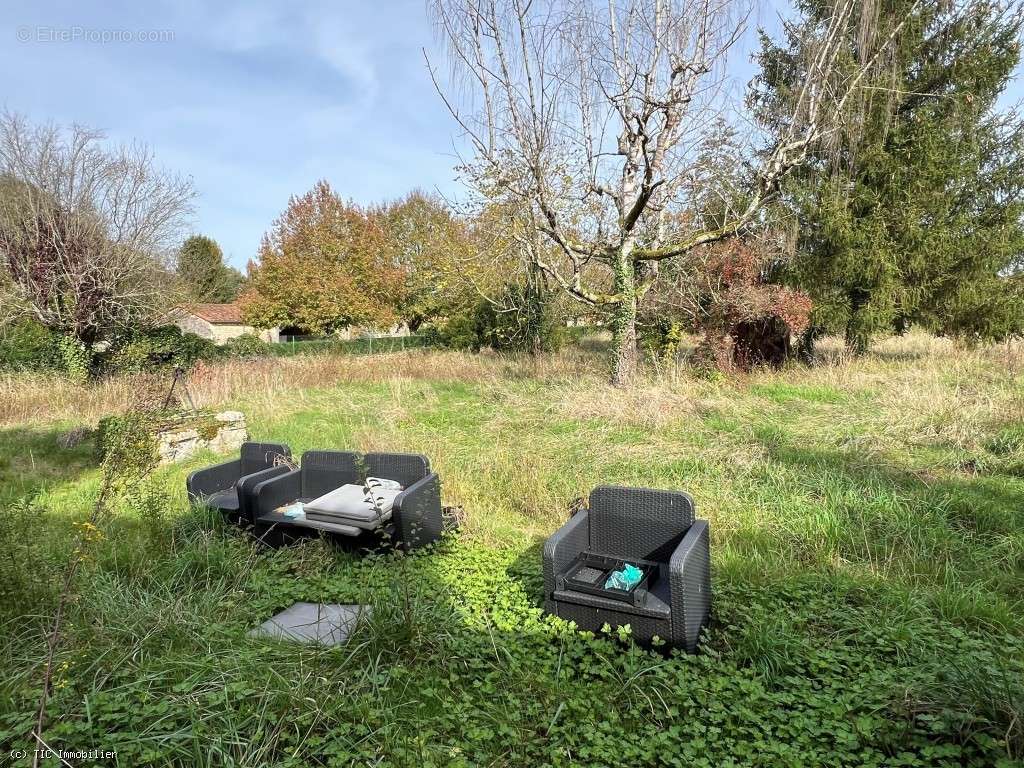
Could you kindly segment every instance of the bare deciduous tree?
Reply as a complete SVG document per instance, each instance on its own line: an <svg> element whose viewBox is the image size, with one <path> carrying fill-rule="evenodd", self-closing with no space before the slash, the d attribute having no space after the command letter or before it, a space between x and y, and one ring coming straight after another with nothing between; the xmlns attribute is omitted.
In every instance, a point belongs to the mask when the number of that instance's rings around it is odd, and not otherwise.
<svg viewBox="0 0 1024 768"><path fill-rule="evenodd" d="M620 386L631 381L637 368L636 308L657 275L659 261L685 255L699 246L733 235L754 223L788 171L805 160L810 147L829 130L827 121L841 111L871 60L853 68L840 66L842 35L855 9L855 0L839 0L825 34L805 45L807 75L792 115L769 137L744 190L713 190L719 182L709 173L708 152L721 140L727 107L726 57L743 32L748 9L743 0L610 0L605 7L588 0L433 0L433 12L461 90L446 91L431 66L436 88L474 148L475 158L464 165L475 188L486 198L512 200L524 209L537 230L557 246L558 259L537 258L536 267L576 299L611 310L614 336L611 382ZM692 203L710 190L721 192L721 207L712 218ZM690 212L687 227L669 227L667 216L672 209Z"/></svg>
<svg viewBox="0 0 1024 768"><path fill-rule="evenodd" d="M0 114L0 266L9 296L3 313L8 317L26 315L89 346L121 327L150 320L161 308L169 283L164 263L189 215L194 194L191 181L156 167L150 150L137 145L109 148L102 143L102 133L76 125L66 131L54 125L31 125L20 115Z"/></svg>

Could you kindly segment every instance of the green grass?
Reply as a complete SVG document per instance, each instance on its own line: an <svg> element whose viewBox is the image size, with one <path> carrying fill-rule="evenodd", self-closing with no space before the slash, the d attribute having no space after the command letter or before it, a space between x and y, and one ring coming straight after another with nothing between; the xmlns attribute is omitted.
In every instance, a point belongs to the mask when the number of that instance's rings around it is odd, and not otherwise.
<svg viewBox="0 0 1024 768"><path fill-rule="evenodd" d="M285 342L268 345L265 350L268 355L283 357L306 354L329 353L363 355L423 348L430 345L430 340L424 336L411 335L395 337L341 339L311 339Z"/></svg>
<svg viewBox="0 0 1024 768"><path fill-rule="evenodd" d="M375 358L380 380L322 384L285 397L254 396L226 404L246 410L254 436L289 442L296 452L315 447L413 450L428 454L442 477L444 503L463 507L467 520L461 532L412 557L353 557L322 542L269 550L184 502L183 477L210 457L161 470L104 524L75 587L45 739L66 749L115 748L119 765L294 766L376 765L1011 766L1024 754L1024 444L1019 433L1024 389L994 355L929 349L926 355L888 352L838 366L760 374L741 381L656 380L626 394L605 388L593 372L510 365L502 376L485 360L480 375L453 380L441 363L434 378L392 378L386 358ZM713 527L714 618L701 655L642 651L623 633L589 636L541 613L540 546L574 501L600 482L686 489ZM70 425L39 423L0 432L0 754L24 747L41 682L42 634L77 520L85 519L99 480L89 444L60 450L55 438ZM344 649L316 650L249 639L245 631L295 600L369 603L375 616Z"/></svg>
<svg viewBox="0 0 1024 768"><path fill-rule="evenodd" d="M814 403L835 404L840 404L845 402L849 399L847 395L832 387L826 386L806 386L794 385L783 382L772 382L774 383L756 385L750 388L753 394L760 395L780 404L788 403L792 401L806 401Z"/></svg>

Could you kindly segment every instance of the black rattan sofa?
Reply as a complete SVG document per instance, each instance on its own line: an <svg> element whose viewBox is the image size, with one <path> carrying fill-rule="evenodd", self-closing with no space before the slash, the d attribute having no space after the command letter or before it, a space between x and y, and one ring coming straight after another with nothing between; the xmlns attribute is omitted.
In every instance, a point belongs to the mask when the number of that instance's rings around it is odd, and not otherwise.
<svg viewBox="0 0 1024 768"><path fill-rule="evenodd" d="M694 651L702 629L708 621L711 603L709 529L707 521L695 520L694 500L687 494L680 492L600 485L590 493L589 507L579 512L546 541L542 555L546 612L574 621L580 629L598 632L606 623L614 627L630 625L633 638L645 645L658 635L668 646ZM604 589L605 579L611 562L645 563L645 580L630 593Z"/></svg>
<svg viewBox="0 0 1024 768"><path fill-rule="evenodd" d="M262 537L272 532L289 536L306 535L324 532L355 541L382 541L412 549L438 540L442 530L442 519L439 478L430 468L428 458L418 454L388 453L360 453L337 451L307 451L301 456L300 468L255 484L250 493L251 522ZM404 488L394 500L389 520L374 529L360 528L345 524L306 519L290 519L278 510L294 502L306 502L347 484L363 484L367 477L385 478L399 482Z"/></svg>
<svg viewBox="0 0 1024 768"><path fill-rule="evenodd" d="M234 521L245 517L245 505L248 498L248 490L258 482L288 472L289 466L281 460L289 460L291 456L290 448L286 444L255 442L246 442L241 445L239 458L201 469L190 474L186 482L188 497L194 503L202 503L223 513Z"/></svg>

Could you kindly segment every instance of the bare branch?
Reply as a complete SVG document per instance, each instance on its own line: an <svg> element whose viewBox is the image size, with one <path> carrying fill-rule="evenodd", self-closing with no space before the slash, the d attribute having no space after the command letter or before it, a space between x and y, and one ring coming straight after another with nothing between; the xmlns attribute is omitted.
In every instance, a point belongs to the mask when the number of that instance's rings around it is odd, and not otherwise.
<svg viewBox="0 0 1024 768"><path fill-rule="evenodd" d="M167 257L184 229L194 195L190 181L157 168L150 150L138 145L104 148L101 133L77 125L65 132L53 125L31 126L19 115L4 113L0 118L0 271L7 276L15 302L14 313L32 316L41 323L90 344L119 328L156 318L168 293Z"/></svg>

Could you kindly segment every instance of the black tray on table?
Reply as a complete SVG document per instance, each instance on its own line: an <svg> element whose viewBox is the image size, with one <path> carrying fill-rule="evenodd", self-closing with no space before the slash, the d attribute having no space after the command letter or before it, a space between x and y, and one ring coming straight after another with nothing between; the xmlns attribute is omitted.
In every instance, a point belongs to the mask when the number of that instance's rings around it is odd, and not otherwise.
<svg viewBox="0 0 1024 768"><path fill-rule="evenodd" d="M584 552L577 556L561 575L559 580L564 582L564 587L580 592L622 601L634 605L645 605L648 589L658 577L660 563L636 559L626 559L589 552ZM628 590L604 587L605 582L613 571L621 570L627 563L642 570L643 575L640 581L632 589Z"/></svg>

